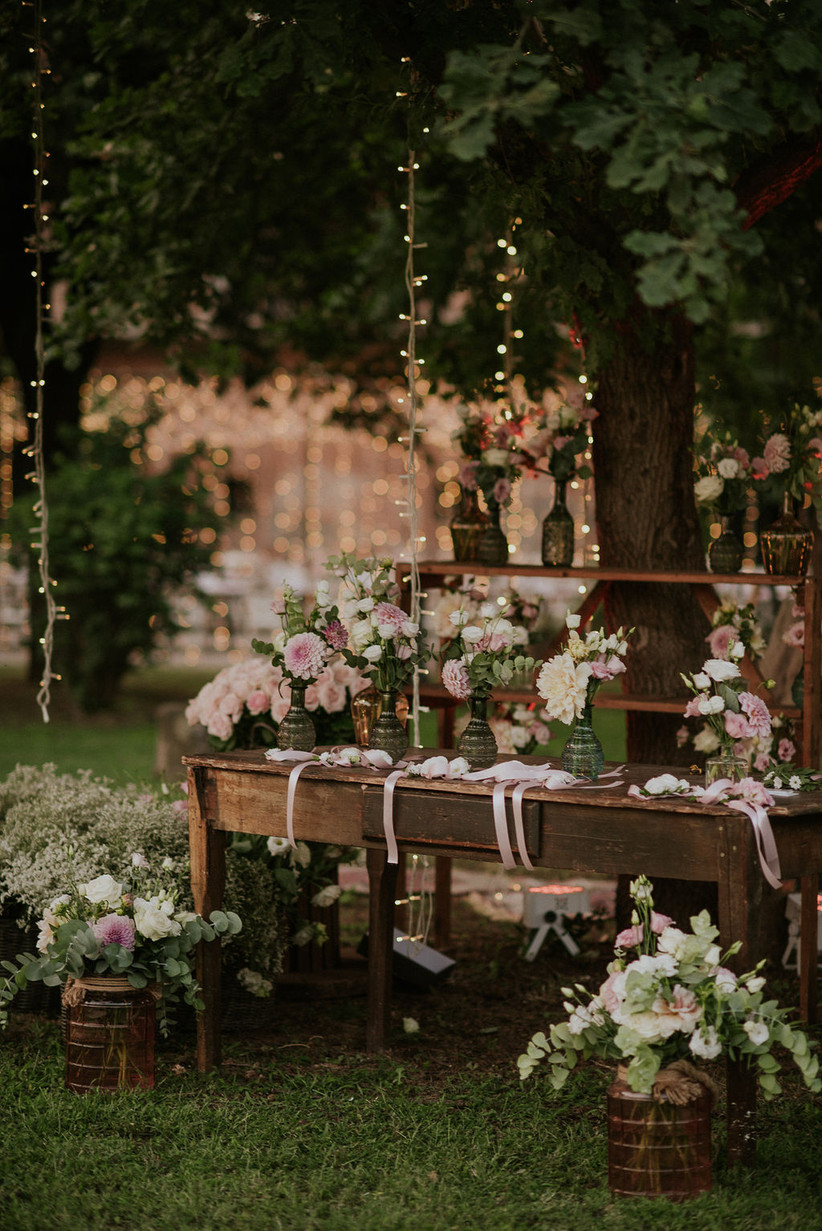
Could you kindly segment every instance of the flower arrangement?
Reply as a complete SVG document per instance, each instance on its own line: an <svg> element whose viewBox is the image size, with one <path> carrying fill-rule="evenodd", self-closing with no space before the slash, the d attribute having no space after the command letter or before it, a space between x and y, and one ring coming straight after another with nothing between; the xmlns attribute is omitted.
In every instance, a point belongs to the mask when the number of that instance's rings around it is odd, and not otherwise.
<svg viewBox="0 0 822 1231"><path fill-rule="evenodd" d="M568 638L564 650L545 662L538 675L536 685L539 696L546 702L545 715L569 725L582 716L601 684L625 672L624 657L627 651L627 642L634 629L625 632L622 628L609 635L598 629L590 629L583 640L578 631L581 621L579 616L569 611L566 616Z"/></svg>
<svg viewBox="0 0 822 1231"><path fill-rule="evenodd" d="M549 1059L552 1086L559 1090L580 1061L594 1057L626 1064L626 1081L634 1091L650 1094L661 1067L682 1060L713 1060L724 1054L756 1067L759 1086L767 1099L780 1092L774 1046L789 1051L807 1086L813 1093L822 1090L817 1056L812 1055L806 1035L787 1020L789 1014L764 997L765 980L759 973L762 962L751 972L737 976L724 963L739 950L738 941L723 954L715 943L718 933L706 910L691 918L692 933L681 931L671 919L653 910L652 884L642 875L629 886L634 903L631 926L616 936L615 957L608 967L608 977L592 999L581 985L565 989L568 1020L550 1028L550 1040L541 1032L535 1035L517 1061L521 1078L526 1079L543 1059Z"/></svg>
<svg viewBox="0 0 822 1231"><path fill-rule="evenodd" d="M508 402L493 402L482 400L475 404L458 407L460 425L452 434L452 439L459 447L465 460L459 474L459 480L464 490L473 491L480 488L489 506L507 507L511 500L513 485L520 476L527 458L522 448L522 441L526 425L531 421L532 412L525 402L516 407L516 398Z"/></svg>
<svg viewBox="0 0 822 1231"><path fill-rule="evenodd" d="M427 654L420 636L420 627L395 603L400 591L393 578L393 562L389 559L357 558L346 553L328 560L327 565L341 578L340 597L342 615L348 626L348 644L340 649L347 664L360 671L382 692L395 692L401 690L418 666L426 660Z"/></svg>
<svg viewBox="0 0 822 1231"><path fill-rule="evenodd" d="M291 684L281 668L257 656L227 666L203 687L185 709L189 725L202 724L208 733L210 743L219 750L273 746L276 741L276 729L289 709L291 698ZM360 672L339 659L326 664L315 681L306 687L305 708L314 715L319 744L344 742L352 737L353 729L350 718L350 701L367 683Z"/></svg>
<svg viewBox="0 0 822 1231"><path fill-rule="evenodd" d="M712 629L705 639L708 643L712 659L728 658L730 644L740 641L749 657L756 658L761 656L766 646L761 627L756 615L756 611L753 603L741 605L730 599L724 599L713 613L711 620Z"/></svg>
<svg viewBox="0 0 822 1231"><path fill-rule="evenodd" d="M706 508L718 517L729 516L745 508L755 472L748 453L728 431L713 438L707 431L702 439L695 461L696 475L694 493L698 505Z"/></svg>
<svg viewBox="0 0 822 1231"><path fill-rule="evenodd" d="M523 445L529 467L537 471L547 471L557 482L566 482L576 477L583 479L590 477L592 470L585 459L580 465L579 458L589 456L590 425L598 414L580 387L579 396L574 392L564 401L549 391L546 395L550 405L544 406L538 420L539 428Z"/></svg>
<svg viewBox="0 0 822 1231"><path fill-rule="evenodd" d="M473 696L487 698L495 687L508 685L516 673L531 674L540 664L533 657L516 652L516 632L514 626L497 604L489 601L481 605L475 622L466 609L461 607L452 613L450 619L456 633L443 649L441 676L443 685L452 697L463 702Z"/></svg>
<svg viewBox="0 0 822 1231"><path fill-rule="evenodd" d="M552 737L552 733L545 720L547 716L543 710L538 708L536 703L525 704L521 703L509 704L498 702L495 707L495 711L488 720L500 752L505 754L520 755L529 755L548 744Z"/></svg>
<svg viewBox="0 0 822 1231"><path fill-rule="evenodd" d="M328 582L322 581L318 584L314 604L306 616L302 603L289 584L284 585L282 603L275 603L272 608L282 621L282 630L271 643L256 639L252 640L252 647L256 652L269 656L273 667L279 668L292 686L306 687L317 682L331 659L347 644L348 634L338 615L337 607L331 602Z"/></svg>
<svg viewBox="0 0 822 1231"><path fill-rule="evenodd" d="M744 647L741 641L732 641L729 645L727 659L706 659L700 672L688 675L680 673L687 688L694 694L685 707L684 717L703 717L716 741L715 748L729 755L748 755L751 749L743 742L749 740L770 741L773 722L765 702L754 693L750 692L739 668L738 661L744 654ZM704 740L700 750L708 751ZM772 681L767 681L765 686L772 687Z"/></svg>
<svg viewBox="0 0 822 1231"><path fill-rule="evenodd" d="M807 496L818 512L822 512L822 410L814 411L807 405L800 406L794 402L777 423L777 429L765 438L762 456L753 460L753 472L756 479L781 493L786 493L802 506Z"/></svg>
<svg viewBox="0 0 822 1231"><path fill-rule="evenodd" d="M241 919L233 912L213 911L208 919L180 907L178 889L171 875L173 860L155 872L142 852L132 854L130 875L120 881L107 872L82 883L75 882L49 904L38 924L37 954L22 954L17 964L3 963L9 973L0 984L0 1001L7 1003L29 982L42 981L50 987L89 975L114 975L126 978L135 989L155 986L159 989L158 1018L161 1031L167 1033L169 1022L168 1007L182 995L185 1002L201 1010L194 970L196 944L241 931Z"/></svg>

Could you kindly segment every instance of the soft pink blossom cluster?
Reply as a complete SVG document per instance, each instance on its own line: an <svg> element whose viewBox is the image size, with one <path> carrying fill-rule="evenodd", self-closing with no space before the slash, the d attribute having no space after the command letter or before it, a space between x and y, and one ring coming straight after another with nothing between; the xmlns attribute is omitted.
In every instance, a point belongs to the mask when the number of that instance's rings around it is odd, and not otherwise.
<svg viewBox="0 0 822 1231"><path fill-rule="evenodd" d="M252 716L269 717L276 723L281 722L290 705L290 685L281 668L272 666L267 659L258 655L223 668L190 702L185 712L189 725L202 724L210 735L219 740L229 740L245 709ZM339 713L348 705L349 698L367 686L360 672L341 661L337 661L322 668L316 682L306 688L305 708L314 711L321 708L328 713Z"/></svg>

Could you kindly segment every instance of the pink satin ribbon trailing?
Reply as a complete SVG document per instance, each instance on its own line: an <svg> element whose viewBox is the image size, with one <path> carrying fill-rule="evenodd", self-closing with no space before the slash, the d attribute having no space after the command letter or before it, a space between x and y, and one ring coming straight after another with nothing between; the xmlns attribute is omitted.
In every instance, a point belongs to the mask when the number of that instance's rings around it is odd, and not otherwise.
<svg viewBox="0 0 822 1231"><path fill-rule="evenodd" d="M387 862L391 864L398 864L398 850L393 819L393 795L395 786L398 780L407 774L404 769L398 769L389 774L384 784L383 793L383 827L387 852Z"/></svg>
<svg viewBox="0 0 822 1231"><path fill-rule="evenodd" d="M782 883L781 870L777 847L766 807L753 801L733 797L729 798L725 797L726 790L735 785L730 779L720 779L707 788L701 797L700 802L705 803L721 802L728 807L742 812L749 817L754 831L761 870L768 883L774 888L780 888Z"/></svg>

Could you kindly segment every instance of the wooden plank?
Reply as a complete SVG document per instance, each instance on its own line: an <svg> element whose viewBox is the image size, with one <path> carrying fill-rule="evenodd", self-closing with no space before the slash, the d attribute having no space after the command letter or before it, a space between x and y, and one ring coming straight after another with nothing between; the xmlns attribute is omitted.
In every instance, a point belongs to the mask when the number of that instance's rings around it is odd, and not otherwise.
<svg viewBox="0 0 822 1231"><path fill-rule="evenodd" d="M395 790L393 804L394 831L399 843L424 848L429 845L452 850L456 854L481 850L495 852L499 850L493 819L492 800L489 794L455 796L453 792L427 791L424 798L411 792ZM383 813L383 791L374 787L366 787L364 791L362 818L362 837L367 840L384 840ZM523 821L527 852L533 861L539 858L539 803L525 798L523 802ZM514 852L517 845L510 803L508 799L506 811L509 838Z"/></svg>
<svg viewBox="0 0 822 1231"><path fill-rule="evenodd" d="M379 1052L385 1049L390 1029L390 1005L393 953L394 902L396 891L397 865L387 864L385 852L378 850L369 850L367 856L369 883L368 1007L366 1031L366 1047L369 1052Z"/></svg>
<svg viewBox="0 0 822 1231"><path fill-rule="evenodd" d="M740 584L769 587L798 585L800 578L788 576L775 576L760 572L747 572L736 574L718 574L705 571L653 571L598 565L578 567L545 566L520 562L513 558L503 565L491 566L468 562L424 561L418 564L421 583L436 587L436 578L461 576L488 577L561 578L574 580L592 578L603 581L644 582L651 584L668 583L690 585ZM407 574L407 565L401 562L396 565L397 575L402 585Z"/></svg>
<svg viewBox="0 0 822 1231"><path fill-rule="evenodd" d="M225 834L214 829L210 823L209 794L213 802L214 793L208 791L208 772L201 768L190 770L188 776L188 813L191 880L195 911L208 917L212 911L222 906L225 880ZM221 1062L221 944L217 941L208 943L201 941L197 947L196 974L205 1008L197 1017L197 1063L199 1071L207 1071Z"/></svg>
<svg viewBox="0 0 822 1231"><path fill-rule="evenodd" d="M818 918L817 901L819 877L815 874L801 877L800 939L798 973L800 985L800 1015L803 1021L812 1024L816 1022L817 1013L818 981L817 967L818 959Z"/></svg>

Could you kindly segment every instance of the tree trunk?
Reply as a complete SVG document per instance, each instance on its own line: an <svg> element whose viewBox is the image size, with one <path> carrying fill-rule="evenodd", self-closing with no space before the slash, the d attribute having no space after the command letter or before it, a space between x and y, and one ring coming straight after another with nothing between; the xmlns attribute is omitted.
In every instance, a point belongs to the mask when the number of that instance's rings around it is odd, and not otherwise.
<svg viewBox="0 0 822 1231"><path fill-rule="evenodd" d="M693 490L692 442L695 389L692 326L679 314L638 308L633 318L620 326L614 351L597 372L596 405L600 414L594 425L594 461L599 544L602 566L633 568L644 571L695 571L705 567ZM708 624L689 586L636 584L612 585L605 607L609 627L635 627L627 659L626 691L660 698L684 693L679 672L697 670L705 659ZM687 763L692 757L677 747L676 732L684 720L679 715L627 713L628 760L642 764Z"/></svg>

